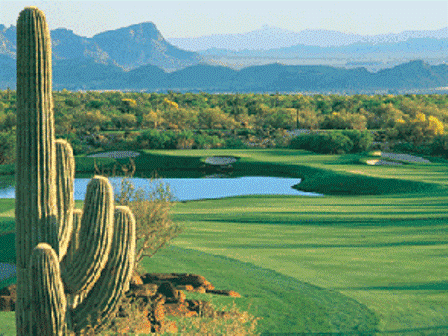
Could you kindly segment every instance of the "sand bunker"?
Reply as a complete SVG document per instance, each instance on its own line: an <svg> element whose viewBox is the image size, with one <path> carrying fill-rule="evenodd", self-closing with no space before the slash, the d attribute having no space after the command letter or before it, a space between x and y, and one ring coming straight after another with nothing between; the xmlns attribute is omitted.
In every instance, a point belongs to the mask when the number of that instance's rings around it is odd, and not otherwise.
<svg viewBox="0 0 448 336"><path fill-rule="evenodd" d="M205 159L205 163L212 165L219 165L223 166L225 165L229 165L237 161L237 159L233 157L227 157L215 156L213 157L208 157Z"/></svg>
<svg viewBox="0 0 448 336"><path fill-rule="evenodd" d="M104 158L108 157L109 158L131 158L136 157L140 155L140 153L133 151L114 151L110 152L100 153L88 155L88 157L93 157Z"/></svg>
<svg viewBox="0 0 448 336"><path fill-rule="evenodd" d="M366 160L367 165L401 165L404 163L398 162L383 160L376 159Z"/></svg>
<svg viewBox="0 0 448 336"><path fill-rule="evenodd" d="M365 162L369 165L401 165L404 163L431 163L430 161L420 157L414 156L407 154L386 153L377 151L371 154L385 159L384 160L380 159L370 159Z"/></svg>
<svg viewBox="0 0 448 336"><path fill-rule="evenodd" d="M382 152L381 157L394 160L397 161L412 163L431 163L430 161L422 158L406 154L404 154L386 153Z"/></svg>

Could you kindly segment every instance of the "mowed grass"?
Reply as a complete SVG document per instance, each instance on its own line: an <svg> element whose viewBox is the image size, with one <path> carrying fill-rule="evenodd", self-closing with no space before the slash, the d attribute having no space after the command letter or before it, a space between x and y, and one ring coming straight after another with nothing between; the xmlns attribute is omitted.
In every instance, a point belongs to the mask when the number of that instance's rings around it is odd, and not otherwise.
<svg viewBox="0 0 448 336"><path fill-rule="evenodd" d="M206 156L227 155L238 157L239 161L234 164L234 174L245 173L295 176L304 178L299 188L326 193L326 197L254 196L177 203L173 210L173 218L184 226L184 231L171 246L144 263L145 269L152 272L179 272L198 273L205 276L220 289L232 289L242 294L243 298L233 300L240 306L263 318L260 322L260 331L277 333L326 332L377 334L388 334L431 335L448 334L448 275L447 271L448 219L447 165L442 159L429 165L411 164L399 166L368 166L360 163L361 155L327 156L287 150L223 150L180 151L144 151L136 163L150 165L152 161L171 163L174 169L181 161L192 167L201 165ZM12 231L13 204L7 200L0 200L0 228L4 234ZM11 319L11 314L0 314L0 326L3 318ZM217 303L231 302L214 297ZM16 258L12 252L8 256Z"/></svg>

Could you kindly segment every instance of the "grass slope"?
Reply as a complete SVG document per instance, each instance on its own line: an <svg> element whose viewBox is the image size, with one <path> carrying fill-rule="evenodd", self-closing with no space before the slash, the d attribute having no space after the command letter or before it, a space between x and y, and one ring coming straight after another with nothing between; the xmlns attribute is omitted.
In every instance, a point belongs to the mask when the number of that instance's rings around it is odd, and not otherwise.
<svg viewBox="0 0 448 336"><path fill-rule="evenodd" d="M244 173L291 176L304 178L299 188L326 193L326 197L252 196L177 203L173 210L174 219L182 223L185 229L172 246L144 263L146 270L156 272L183 272L203 274L219 288L236 290L244 295L242 299L232 299L243 308L252 303L250 310L264 318L260 324L262 331L287 333L316 332L369 333L377 328L380 334L440 335L448 333L448 278L446 274L446 247L448 243L448 196L447 181L448 165L442 160L429 164L408 164L400 166L368 166L362 163L363 155L325 156L301 151L281 150L205 150L196 151L181 150L177 151L146 151L136 161L137 166L149 166L195 169L204 165L206 156L227 155L240 158L234 165L234 174ZM11 232L13 211L11 200L0 200L0 232ZM8 234L0 237L0 246L7 244ZM13 259L13 252L5 252L6 258ZM0 325L8 315L0 314ZM218 303L227 301L215 297Z"/></svg>

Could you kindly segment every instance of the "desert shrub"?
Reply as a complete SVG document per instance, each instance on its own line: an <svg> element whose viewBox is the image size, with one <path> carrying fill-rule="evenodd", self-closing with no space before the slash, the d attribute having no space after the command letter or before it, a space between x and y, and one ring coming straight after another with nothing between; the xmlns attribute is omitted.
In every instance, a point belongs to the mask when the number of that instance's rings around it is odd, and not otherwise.
<svg viewBox="0 0 448 336"><path fill-rule="evenodd" d="M221 147L221 146L224 141L225 140L221 140L218 136L214 135L202 134L196 134L194 138L195 142L194 147L192 148L201 149L205 149L216 148Z"/></svg>
<svg viewBox="0 0 448 336"><path fill-rule="evenodd" d="M176 148L176 144L175 133L172 131L160 131L155 129L151 129L141 133L136 139L136 147L143 149L172 149Z"/></svg>
<svg viewBox="0 0 448 336"><path fill-rule="evenodd" d="M180 225L172 221L170 211L173 205L173 196L168 185L161 182L156 183L152 178L150 182L150 191L146 191L142 188L136 188L129 178L126 177L121 180L120 192L116 196L116 202L121 205L125 205L129 207L133 213L136 219L136 235L137 239L136 264L137 267L143 257L152 257L156 252L167 244L182 231Z"/></svg>
<svg viewBox="0 0 448 336"><path fill-rule="evenodd" d="M446 134L444 135L440 135L435 137L432 142L430 146L430 149L431 155L439 156L448 157L448 135Z"/></svg>
<svg viewBox="0 0 448 336"><path fill-rule="evenodd" d="M7 132L0 132L0 164L9 164L14 162L15 160L15 143L16 145L15 136L15 132L11 131Z"/></svg>
<svg viewBox="0 0 448 336"><path fill-rule="evenodd" d="M234 304L223 316L208 302L206 309L200 312L200 317L187 318L187 317L180 319L178 324L179 333L184 336L203 335L217 336L218 335L236 335L245 336L260 335L256 330L259 318L255 317L247 312L239 310Z"/></svg>
<svg viewBox="0 0 448 336"><path fill-rule="evenodd" d="M313 133L302 134L292 139L290 143L290 148L297 149L303 149L325 154L342 154L350 152L354 147L353 143L349 137L345 135L340 131L329 131L331 132Z"/></svg>
<svg viewBox="0 0 448 336"><path fill-rule="evenodd" d="M240 138L236 137L230 137L225 140L225 142L224 147L230 149L243 149L248 147L246 145Z"/></svg>
<svg viewBox="0 0 448 336"><path fill-rule="evenodd" d="M353 145L351 152L359 152L368 151L371 147L373 143L374 136L373 135L370 131L364 130L366 131L352 130L345 130L341 133L346 136L352 141Z"/></svg>
<svg viewBox="0 0 448 336"><path fill-rule="evenodd" d="M289 147L295 149L303 149L326 154L340 154L360 152L369 150L373 143L373 136L369 131L347 130L343 130L339 131L333 131L314 133L316 132L301 134L291 139Z"/></svg>

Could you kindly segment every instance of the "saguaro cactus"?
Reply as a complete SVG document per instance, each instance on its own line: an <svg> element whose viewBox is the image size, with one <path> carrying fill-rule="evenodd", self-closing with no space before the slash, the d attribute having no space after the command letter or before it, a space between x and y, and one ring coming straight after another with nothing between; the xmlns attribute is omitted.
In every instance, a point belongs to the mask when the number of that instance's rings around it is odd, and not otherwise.
<svg viewBox="0 0 448 336"><path fill-rule="evenodd" d="M112 317L118 308L119 299L128 288L135 257L135 219L127 207L113 207L113 190L108 180L101 176L95 176L88 185L83 211L74 210L73 192L74 162L72 149L66 141L55 140L53 112L51 74L51 47L50 36L44 13L35 7L27 7L20 13L17 25L17 120L16 223L17 283L16 322L17 335L62 335L73 331L77 333L86 329L87 323ZM102 328L94 323L90 325L95 329Z"/></svg>

